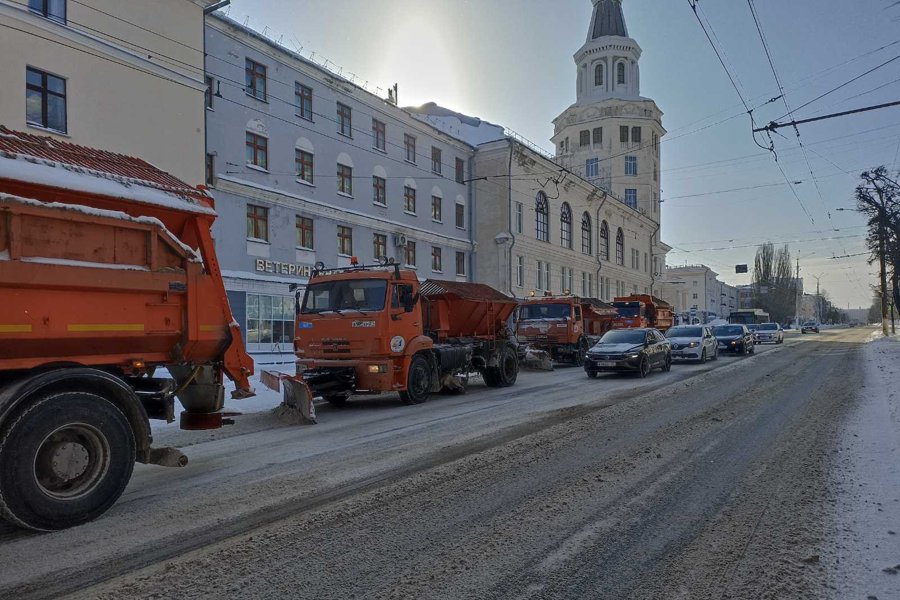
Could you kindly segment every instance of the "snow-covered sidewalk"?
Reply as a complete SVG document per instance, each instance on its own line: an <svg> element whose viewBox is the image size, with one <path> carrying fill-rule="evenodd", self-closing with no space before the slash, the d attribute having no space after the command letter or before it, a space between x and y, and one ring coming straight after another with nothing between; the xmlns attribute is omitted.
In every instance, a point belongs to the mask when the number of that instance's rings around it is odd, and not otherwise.
<svg viewBox="0 0 900 600"><path fill-rule="evenodd" d="M879 330L863 350L866 369L864 387L860 389L857 407L851 415L840 442L839 466L836 473L836 521L835 540L839 562L836 582L838 598L900 598L900 337L879 338Z"/></svg>

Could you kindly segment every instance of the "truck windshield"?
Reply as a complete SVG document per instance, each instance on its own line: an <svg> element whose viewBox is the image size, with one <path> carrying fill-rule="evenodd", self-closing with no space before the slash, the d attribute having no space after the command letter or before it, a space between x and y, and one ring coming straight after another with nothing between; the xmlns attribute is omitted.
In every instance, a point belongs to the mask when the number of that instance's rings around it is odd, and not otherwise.
<svg viewBox="0 0 900 600"><path fill-rule="evenodd" d="M310 284L307 288L301 312L303 314L311 314L329 311L341 312L345 310L366 311L382 311L385 307L387 287L387 282L382 280L362 279L364 280L342 280Z"/></svg>
<svg viewBox="0 0 900 600"><path fill-rule="evenodd" d="M619 316L626 317L637 317L641 316L641 312L640 307L621 307L617 306L616 309Z"/></svg>
<svg viewBox="0 0 900 600"><path fill-rule="evenodd" d="M556 319L563 319L570 316L570 306L567 304L526 304L521 308L520 319L523 320Z"/></svg>

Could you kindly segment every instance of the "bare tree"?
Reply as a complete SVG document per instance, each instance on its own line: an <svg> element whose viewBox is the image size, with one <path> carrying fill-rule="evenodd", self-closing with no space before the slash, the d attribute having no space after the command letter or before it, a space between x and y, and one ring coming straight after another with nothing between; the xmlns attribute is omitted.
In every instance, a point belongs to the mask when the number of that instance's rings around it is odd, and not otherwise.
<svg viewBox="0 0 900 600"><path fill-rule="evenodd" d="M883 333L887 336L890 305L900 306L900 185L888 175L886 167L881 166L861 174L862 183L856 189L857 209L868 217L868 231L867 244L873 255L869 263L879 261L880 273L881 307ZM893 302L889 302L889 296L893 296ZM888 278L891 284L889 289Z"/></svg>
<svg viewBox="0 0 900 600"><path fill-rule="evenodd" d="M766 310L770 315L773 321L783 322L791 318L794 314L796 302L796 281L793 275L790 252L787 246L776 250L771 242L758 247L754 263L753 289L755 306Z"/></svg>

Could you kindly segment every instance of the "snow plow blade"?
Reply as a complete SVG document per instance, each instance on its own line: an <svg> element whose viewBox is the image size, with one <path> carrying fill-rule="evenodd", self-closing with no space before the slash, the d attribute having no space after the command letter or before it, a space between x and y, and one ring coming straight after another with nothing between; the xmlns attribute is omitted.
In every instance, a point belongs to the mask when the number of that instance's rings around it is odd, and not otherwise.
<svg viewBox="0 0 900 600"><path fill-rule="evenodd" d="M261 372L260 379L265 386L274 391L283 391L283 398L282 403L276 410L283 415L292 415L298 418L301 423L308 424L317 424L312 392L308 384L301 378L277 372L264 371Z"/></svg>

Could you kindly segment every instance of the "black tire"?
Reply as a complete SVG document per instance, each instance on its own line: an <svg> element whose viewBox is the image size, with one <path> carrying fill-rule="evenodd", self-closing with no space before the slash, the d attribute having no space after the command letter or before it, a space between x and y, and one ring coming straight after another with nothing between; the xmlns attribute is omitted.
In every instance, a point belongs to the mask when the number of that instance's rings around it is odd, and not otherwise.
<svg viewBox="0 0 900 600"><path fill-rule="evenodd" d="M484 377L485 383L490 387L507 387L511 386L516 382L518 374L518 358L516 353L512 347L505 345L498 352L498 367L489 367L485 370Z"/></svg>
<svg viewBox="0 0 900 600"><path fill-rule="evenodd" d="M323 396L323 399L327 401L331 405L335 407L342 407L346 406L349 397L343 394L338 394L336 395L329 395Z"/></svg>
<svg viewBox="0 0 900 600"><path fill-rule="evenodd" d="M596 379L598 376L598 372L596 371L586 371L587 376L592 379Z"/></svg>
<svg viewBox="0 0 900 600"><path fill-rule="evenodd" d="M707 358L706 349L704 348L703 347L699 361L700 364L704 364L707 362Z"/></svg>
<svg viewBox="0 0 900 600"><path fill-rule="evenodd" d="M421 354L413 355L408 372L407 383L407 390L400 393L400 397L403 403L409 405L421 404L427 401L430 395L432 387L432 369L427 359Z"/></svg>
<svg viewBox="0 0 900 600"><path fill-rule="evenodd" d="M588 349L586 341L583 337L578 343L575 351L574 364L580 367L584 365L585 359L586 354Z"/></svg>
<svg viewBox="0 0 900 600"><path fill-rule="evenodd" d="M755 355L755 346L751 346L750 351L749 349L749 354L751 355Z"/></svg>
<svg viewBox="0 0 900 600"><path fill-rule="evenodd" d="M671 354L667 354L665 358L663 367L661 368L662 372L670 372L672 367L672 359Z"/></svg>
<svg viewBox="0 0 900 600"><path fill-rule="evenodd" d="M640 359L639 368L637 373L638 377L642 378L646 378L649 373L650 373L651 369L650 361L647 355L642 355Z"/></svg>
<svg viewBox="0 0 900 600"><path fill-rule="evenodd" d="M118 500L128 483L133 471L136 455L134 432L124 414L113 404L99 395L82 392L63 392L44 397L20 412L3 427L0 436L0 515L21 527L45 531L59 530L89 522L103 514Z"/></svg>
<svg viewBox="0 0 900 600"><path fill-rule="evenodd" d="M715 361L717 361L719 356L718 346L714 351L712 360Z"/></svg>

